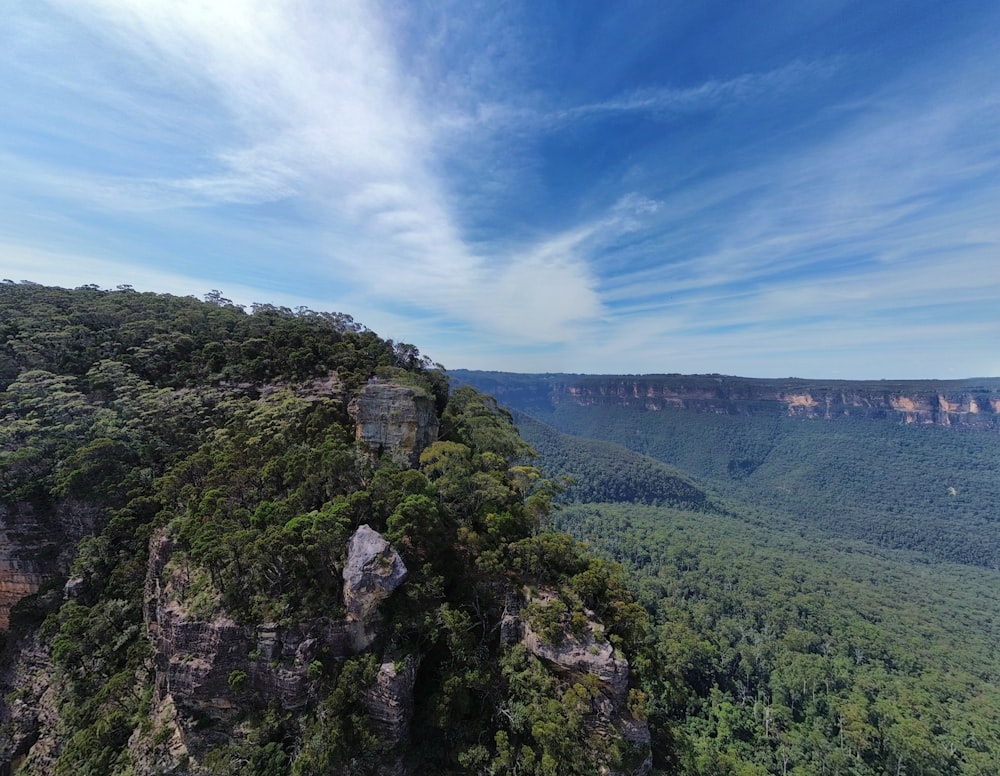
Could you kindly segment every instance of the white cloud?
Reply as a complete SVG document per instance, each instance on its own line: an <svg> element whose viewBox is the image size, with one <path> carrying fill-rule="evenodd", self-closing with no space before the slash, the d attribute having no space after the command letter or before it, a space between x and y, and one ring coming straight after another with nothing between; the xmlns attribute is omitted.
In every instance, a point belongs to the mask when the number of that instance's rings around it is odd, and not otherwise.
<svg viewBox="0 0 1000 776"><path fill-rule="evenodd" d="M799 88L816 79L828 77L838 69L839 63L832 60L824 62L811 62L795 61L770 71L745 73L728 79L713 79L688 88L655 87L637 90L605 101L575 106L548 115L550 121L567 121L612 114L640 112L663 118L694 111L700 111L728 104L773 97L794 88Z"/></svg>
<svg viewBox="0 0 1000 776"><path fill-rule="evenodd" d="M811 347L867 349L873 320L893 313L940 349L961 323L927 327L916 319L942 300L964 305L982 333L988 298L1000 296L1000 232L993 224L1000 195L1000 113L990 78L940 74L948 90L915 89L913 82L852 91L850 105L803 99L796 111L813 110L811 141L789 129L787 146L755 153L769 142L728 138L735 148L715 147L728 167L670 156L675 169L639 144L634 165L652 171L635 179L594 162L595 179L561 208L557 225L545 228L480 215L534 174L538 141L570 128L589 133L603 118L665 121L703 112L755 119L759 106L806 95L816 83L837 81L854 64L840 59L802 61L682 88L651 87L568 107L542 88L519 95L520 81L489 88L500 47L473 55L475 73L460 72L442 53L467 17L450 26L453 8L430 14L442 25L424 52L407 52L397 24L407 10L364 0L53 0L50 4L91 31L71 70L35 18L30 45L0 58L10 68L22 53L45 61L61 95L75 90L81 101L69 122L59 121L58 104L34 118L57 133L80 132L112 162L104 166L64 152L42 160L8 150L0 161L9 182L0 197L73 200L83 233L106 229L120 257L143 236L142 225L216 238L215 255L236 234L232 273L247 278L303 273L350 297L299 302L322 309L340 306L389 336L399 330L452 365L474 365L452 357L445 326L458 327L498 350L511 342L536 352L538 369L612 367L634 372L648 363L684 358L707 371L734 369L708 359L767 363L768 353ZM10 264L30 279L66 284L55 271L42 278L38 265L60 267L78 282L132 282L120 270L137 268L84 257L79 265L55 251ZM199 295L220 282L140 275ZM458 158L482 177L464 184L449 166ZM245 280L246 301L283 300ZM549 192L539 183L539 207L552 208ZM499 32L513 45L522 31L513 26ZM227 282L222 290L234 299L243 292ZM721 342L709 328L732 327ZM295 210L288 222L267 215ZM245 250L257 238L268 250ZM280 254L284 266L263 267Z"/></svg>
<svg viewBox="0 0 1000 776"><path fill-rule="evenodd" d="M352 280L369 289L371 298L382 297L450 312L482 327L506 331L511 336L547 341L566 334L568 324L596 315L599 308L585 256L576 251L549 252L544 241L514 257L482 255L467 245L437 165L449 150L429 106L421 104L421 85L400 70L392 37L377 6L366 2L311 3L239 1L220 2L129 0L77 0L60 4L120 49L122 58L135 60L173 91L189 87L215 98L227 116L209 139L209 170L157 179L89 179L78 186L100 191L94 202L145 208L206 207L295 199L307 201L338 240L328 248L331 274L348 272Z"/></svg>

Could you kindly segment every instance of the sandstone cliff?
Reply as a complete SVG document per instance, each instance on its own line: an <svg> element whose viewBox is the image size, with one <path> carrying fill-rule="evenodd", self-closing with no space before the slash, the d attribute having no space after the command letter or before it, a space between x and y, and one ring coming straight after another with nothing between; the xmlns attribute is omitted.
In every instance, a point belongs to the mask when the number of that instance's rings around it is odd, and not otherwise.
<svg viewBox="0 0 1000 776"><path fill-rule="evenodd" d="M208 753L232 740L234 724L249 710L275 706L284 711L298 711L314 700L321 673L333 671L345 660L372 647L379 617L378 607L406 577L406 568L385 540L368 526L361 526L352 538L344 573L344 598L350 614L347 619L322 618L291 624L267 623L253 625L238 622L217 607L191 601L192 569L174 553L174 542L162 530L152 540L146 594L146 626L154 648L155 695L151 724L159 733L159 746L150 746L150 737L134 736L133 747L139 762L150 772L202 773L198 765ZM384 663L371 687L365 692L365 706L390 752L406 740L412 708L417 659L403 657L401 670L395 671L396 660Z"/></svg>
<svg viewBox="0 0 1000 776"><path fill-rule="evenodd" d="M0 720L8 729L9 751L0 755L0 774L22 771L26 773L51 773L59 745L58 684L47 647L34 635L23 635L16 645L16 660L3 671L3 685L14 689L7 697Z"/></svg>
<svg viewBox="0 0 1000 776"><path fill-rule="evenodd" d="M436 440L439 426L433 398L423 390L391 382L373 381L366 385L350 402L349 410L356 423L356 438L377 454L387 453L401 465L415 466L423 449Z"/></svg>
<svg viewBox="0 0 1000 776"><path fill-rule="evenodd" d="M68 500L58 503L49 514L40 514L31 504L21 503L10 505L0 504L0 633L8 628L11 607L24 597L37 591L45 581L66 573L72 556L75 543L84 536L92 533L99 519L100 510L92 505Z"/></svg>
<svg viewBox="0 0 1000 776"><path fill-rule="evenodd" d="M236 622L223 611L195 612L184 591L191 585L190 569L174 555L173 541L162 531L153 539L146 597L148 634L154 645L155 692L149 726L153 734L134 734L130 745L140 773L201 774L204 757L233 740L236 723L248 709L279 708L290 712L302 709L316 698L317 680L311 669L320 658L328 668L372 649L381 620L379 606L406 581L407 570L393 548L369 526L361 526L352 537L343 574L347 619L317 619L302 623L247 625ZM651 770L650 731L645 721L635 718L629 708L630 667L627 659L606 640L604 624L588 610L584 627L561 628L557 640L533 628L528 606L555 598L555 590L529 591L508 590L507 611L499 630L503 647L522 644L558 677L563 688L581 688L585 727L598 737L623 742L633 754L629 768L605 773L645 775ZM406 746L410 739L421 659L419 654L375 653L381 657L373 681L362 690L361 703L384 747L380 755L380 773L404 775L414 772L407 763ZM31 753L38 761L45 751Z"/></svg>
<svg viewBox="0 0 1000 776"><path fill-rule="evenodd" d="M759 379L712 375L645 375L641 376L529 375L458 371L453 374L457 382L466 382L497 397L501 403L542 417L564 403L582 406L624 406L650 411L677 409L727 415L781 414L790 416L831 420L846 418L881 420L904 424L933 425L972 430L1000 430L1000 378L945 381L842 381L790 379Z"/></svg>

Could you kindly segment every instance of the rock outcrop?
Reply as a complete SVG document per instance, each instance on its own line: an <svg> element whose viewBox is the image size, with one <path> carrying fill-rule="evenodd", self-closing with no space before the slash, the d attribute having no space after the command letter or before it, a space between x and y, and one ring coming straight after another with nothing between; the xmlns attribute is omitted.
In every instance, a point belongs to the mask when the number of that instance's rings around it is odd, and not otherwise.
<svg viewBox="0 0 1000 776"><path fill-rule="evenodd" d="M521 642L533 653L561 671L570 674L592 674L600 680L610 700L617 706L624 704L628 690L629 672L628 662L624 657L616 656L614 648L602 638L598 640L597 635L603 633L603 627L588 614L588 631L581 637L566 633L558 644L549 643L530 627L526 622Z"/></svg>
<svg viewBox="0 0 1000 776"><path fill-rule="evenodd" d="M400 556L380 534L366 525L361 525L349 539L347 559L343 572L344 586L344 597L348 620L366 622L378 606L406 579L408 572Z"/></svg>
<svg viewBox="0 0 1000 776"><path fill-rule="evenodd" d="M433 397L423 390L392 382L374 382L366 385L349 403L349 411L356 423L356 439L362 442L375 454L387 454L403 466L416 466L421 452L436 440L439 426Z"/></svg>
<svg viewBox="0 0 1000 776"><path fill-rule="evenodd" d="M146 587L146 626L154 647L155 694L152 721L164 744L154 751L136 738L136 755L152 769L163 768L189 757L196 762L214 747L228 742L235 719L249 708L266 708L273 704L285 711L299 711L314 699L318 674L372 646L377 629L379 604L406 579L407 572L399 556L377 532L362 525L351 538L344 573L344 597L349 612L348 619L319 618L292 624L267 623L255 625L241 624L210 603L207 611L197 611L189 599L193 570L181 559L175 558L173 541L161 531L151 541L150 566ZM409 734L417 660L404 657L397 661L383 663L374 684L364 692L364 701L374 725L390 744L397 744ZM311 668L318 662L320 671L314 674Z"/></svg>
<svg viewBox="0 0 1000 776"><path fill-rule="evenodd" d="M0 701L0 724L4 728L0 743L0 775L11 769L32 773L50 773L62 742L59 736L59 686L52 667L48 644L41 643L26 623L10 623L11 610L22 599L39 591L46 582L66 574L77 542L97 525L101 513L96 507L72 500L64 500L42 514L29 503L0 504L0 652L10 656L10 662L2 665L0 683L5 695ZM43 611L54 605L61 595L58 589L50 589L40 597L46 600L37 611ZM76 592L84 592L81 583L70 588Z"/></svg>
<svg viewBox="0 0 1000 776"><path fill-rule="evenodd" d="M559 631L557 639L549 639L534 629L529 618L523 616L523 609L519 627L513 628L506 615L501 625L502 633L506 622L508 635L520 631L520 642L533 654L542 660L568 683L576 682L586 675L594 676L599 682L600 694L592 700L591 712L585 719L589 727L605 736L619 736L641 755L637 766L626 772L634 776L645 776L652 768L650 731L646 722L634 718L628 708L628 699L630 672L628 660L605 639L605 628L592 611L584 610L586 625L581 628L564 628ZM539 590L528 600L545 604L557 598L554 591Z"/></svg>
<svg viewBox="0 0 1000 776"><path fill-rule="evenodd" d="M396 661L386 661L381 664L374 683L362 695L362 704L368 713L374 730L383 741L391 742L393 750L397 752L396 756L390 755L380 767L380 772L389 776L402 776L408 772L401 753L401 745L408 740L414 709L414 690L417 674L418 662L412 655Z"/></svg>

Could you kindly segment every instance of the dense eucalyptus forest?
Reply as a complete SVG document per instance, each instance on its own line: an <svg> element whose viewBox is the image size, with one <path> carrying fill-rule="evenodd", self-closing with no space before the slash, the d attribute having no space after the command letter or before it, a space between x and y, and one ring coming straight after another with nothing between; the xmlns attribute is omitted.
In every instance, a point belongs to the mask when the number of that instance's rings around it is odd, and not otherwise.
<svg viewBox="0 0 1000 776"><path fill-rule="evenodd" d="M539 451L545 469L568 485L550 522L627 566L639 601L652 616L660 664L677 673L681 696L651 692L666 717L681 761L670 767L686 773L986 774L1000 772L1000 604L1000 433L904 424L888 419L803 419L761 402L752 415L710 411L648 409L612 399L589 404L572 399L579 387L554 396L552 385L597 385L613 398L616 378L459 372L456 379L499 393L513 410L523 437ZM699 396L717 377L689 378ZM995 379L967 383L995 393ZM914 390L914 384L893 384L893 391Z"/></svg>
<svg viewBox="0 0 1000 776"><path fill-rule="evenodd" d="M654 677L647 612L635 602L619 567L584 550L569 537L540 528L557 487L542 477L505 411L471 388L448 391L447 376L410 345L384 340L346 316L257 305L250 314L214 293L199 299L90 287L73 290L10 283L1 285L0 569L9 615L2 631L1 768L21 774L108 774L531 773L644 772L651 760L645 677ZM386 436L411 424L438 431L423 449Z"/></svg>
<svg viewBox="0 0 1000 776"><path fill-rule="evenodd" d="M835 422L789 417L763 403L752 416L551 403L535 388L497 400L475 389L474 372L450 375L408 344L385 340L344 314L256 305L248 312L213 291L204 300L92 286L71 290L9 282L0 284L0 628L0 771L28 774L608 773L757 774L997 774L1000 770L1000 583L997 570L1000 479L997 433L850 419ZM357 563L362 544L373 549L366 566Z"/></svg>

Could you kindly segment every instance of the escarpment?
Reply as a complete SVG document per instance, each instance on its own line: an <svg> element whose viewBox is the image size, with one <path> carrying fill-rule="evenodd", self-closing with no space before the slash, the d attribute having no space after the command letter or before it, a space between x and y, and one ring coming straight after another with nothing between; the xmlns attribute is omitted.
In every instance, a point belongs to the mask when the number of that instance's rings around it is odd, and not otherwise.
<svg viewBox="0 0 1000 776"><path fill-rule="evenodd" d="M502 403L542 417L563 405L590 407L624 407L651 412L677 410L735 416L778 415L827 420L850 419L880 420L903 424L940 426L958 429L1000 431L1000 379L986 378L976 380L844 381L793 379L778 380L709 375L646 375L642 376L550 375L523 375L458 371L455 378L494 394Z"/></svg>
<svg viewBox="0 0 1000 776"><path fill-rule="evenodd" d="M343 614L292 623L240 623L213 602L191 600L191 569L175 555L176 547L165 531L157 534L152 541L146 592L146 628L154 648L154 693L149 725L158 732L153 741L133 734L130 745L142 773L201 774L219 750L230 745L241 724L253 710L276 709L290 713L305 712L317 704L331 678L347 677L347 661L371 658L370 670L353 689L357 694L357 706L378 743L379 773L404 775L421 772L412 753L414 715L424 702L417 697L418 682L427 682L436 669L426 669L422 650L402 651L385 643L388 625L383 611L394 595L405 595L408 572L400 556L380 534L364 524L351 535L343 568ZM559 595L555 589L533 592L503 583L501 590L505 604L503 617L490 628L498 640L478 645L499 655L521 648L552 676L557 696L570 703L594 747L625 746L629 756L603 769L608 774L647 774L651 767L650 731L645 721L635 717L629 705L629 692L634 683L627 658L609 642L607 627L593 611L586 610L571 623L567 617L545 630L536 623L533 607L551 602Z"/></svg>
<svg viewBox="0 0 1000 776"><path fill-rule="evenodd" d="M1000 430L1000 378L959 380L851 381L740 378L717 375L526 375L459 371L455 379L495 393L502 404L527 416L523 426L525 438L583 484L569 486L566 499L628 503L687 498L683 488L664 488L670 473L637 455L680 470L704 487L784 513L805 526L884 547L919 551L932 558L997 568L1000 540L993 524L1000 498L995 451ZM604 469L578 464L585 451L603 453L592 445L595 440L629 449L632 463L613 476Z"/></svg>
<svg viewBox="0 0 1000 776"><path fill-rule="evenodd" d="M65 499L39 509L29 501L0 502L0 631L7 630L11 608L21 599L36 592L47 581L67 573L76 541L94 533L103 518L101 506L97 503L73 499ZM405 466L415 465L422 451L436 439L439 423L434 411L433 398L423 391L388 381L370 383L348 400L356 437L373 454L385 454ZM338 402L345 402L345 391L336 374L332 374L299 387L296 393L309 401L325 396L335 397Z"/></svg>

